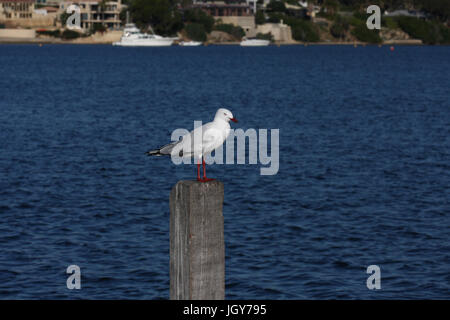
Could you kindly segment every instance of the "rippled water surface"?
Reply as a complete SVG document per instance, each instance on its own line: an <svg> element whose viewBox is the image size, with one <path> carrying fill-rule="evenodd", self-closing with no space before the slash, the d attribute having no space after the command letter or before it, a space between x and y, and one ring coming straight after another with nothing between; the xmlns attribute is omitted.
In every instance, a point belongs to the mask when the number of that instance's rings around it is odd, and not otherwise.
<svg viewBox="0 0 450 320"><path fill-rule="evenodd" d="M210 121L218 107L227 106L240 121L233 128L280 129L280 169L276 176L260 176L261 165L211 165L208 173L225 184L226 296L230 299L450 298L450 47L397 47L392 53L388 47L304 46L245 48L234 46L212 46L197 48L118 48L109 46L1 45L0 54L0 299L41 299L104 298L168 299L169 295L169 191L178 180L194 178L195 165L174 166L168 158L147 158L143 152L169 141L173 128L193 128L193 120ZM66 268L73 263L81 267L82 290L66 289ZM381 267L381 290L366 289L366 267L375 264Z"/></svg>

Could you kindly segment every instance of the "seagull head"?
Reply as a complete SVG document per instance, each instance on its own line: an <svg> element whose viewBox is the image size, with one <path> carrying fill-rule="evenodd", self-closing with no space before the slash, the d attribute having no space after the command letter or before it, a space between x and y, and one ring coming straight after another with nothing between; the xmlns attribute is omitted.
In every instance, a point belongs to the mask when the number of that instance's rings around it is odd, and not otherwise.
<svg viewBox="0 0 450 320"><path fill-rule="evenodd" d="M234 122L238 122L237 119L234 118L232 113L228 109L222 108L220 108L216 113L214 120L223 120L227 122L231 121L230 120Z"/></svg>

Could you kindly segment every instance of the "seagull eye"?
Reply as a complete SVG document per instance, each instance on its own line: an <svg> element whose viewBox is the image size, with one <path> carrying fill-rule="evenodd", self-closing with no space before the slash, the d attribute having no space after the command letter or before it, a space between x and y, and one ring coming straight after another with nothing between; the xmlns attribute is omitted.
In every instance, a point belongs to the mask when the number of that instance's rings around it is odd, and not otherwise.
<svg viewBox="0 0 450 320"><path fill-rule="evenodd" d="M225 116L228 114L224 113Z"/></svg>

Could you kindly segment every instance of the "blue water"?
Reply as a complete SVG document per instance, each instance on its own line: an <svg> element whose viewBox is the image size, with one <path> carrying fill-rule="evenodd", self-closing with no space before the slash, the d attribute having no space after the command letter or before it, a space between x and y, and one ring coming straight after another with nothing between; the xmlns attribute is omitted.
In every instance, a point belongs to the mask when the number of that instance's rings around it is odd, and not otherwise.
<svg viewBox="0 0 450 320"><path fill-rule="evenodd" d="M195 178L196 165L175 166L168 158L147 158L143 152L166 143L175 128L193 129L193 120L210 121L218 107L228 107L239 121L233 128L280 129L280 167L277 176L260 176L261 165L209 165L207 173L225 184L226 297L230 299L332 299L450 298L450 47L396 47L392 53L388 47L304 46L245 48L234 46L212 46L197 48L118 48L109 46L35 45L0 45L0 299L120 299L169 299L169 190L178 180ZM66 268L73 263L81 267L81 290L66 289ZM381 267L381 290L369 290L366 286L368 265Z"/></svg>

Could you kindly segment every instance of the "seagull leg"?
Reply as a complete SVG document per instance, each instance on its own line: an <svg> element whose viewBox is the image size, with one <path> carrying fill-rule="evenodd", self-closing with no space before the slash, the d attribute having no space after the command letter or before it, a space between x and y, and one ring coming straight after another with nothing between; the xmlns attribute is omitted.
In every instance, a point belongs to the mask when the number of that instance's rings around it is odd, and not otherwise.
<svg viewBox="0 0 450 320"><path fill-rule="evenodd" d="M200 177L200 162L198 159L197 166L197 181L203 182L201 178Z"/></svg>
<svg viewBox="0 0 450 320"><path fill-rule="evenodd" d="M202 160L203 168L203 177L202 182L205 182L214 180L216 179L207 178L206 175L206 168L205 170L206 164L204 159L202 159L203 161Z"/></svg>

